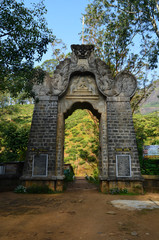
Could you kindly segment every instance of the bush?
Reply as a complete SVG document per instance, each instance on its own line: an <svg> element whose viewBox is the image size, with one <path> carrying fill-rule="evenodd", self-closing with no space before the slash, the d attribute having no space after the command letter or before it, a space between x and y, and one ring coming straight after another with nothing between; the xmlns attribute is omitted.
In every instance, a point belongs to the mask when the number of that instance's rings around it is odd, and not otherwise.
<svg viewBox="0 0 159 240"><path fill-rule="evenodd" d="M91 176L86 175L86 177L85 177L87 181L94 184L99 185L99 178L97 176L96 178Z"/></svg>
<svg viewBox="0 0 159 240"><path fill-rule="evenodd" d="M85 164L85 161L83 160L82 159L79 163L79 165L81 165Z"/></svg>
<svg viewBox="0 0 159 240"><path fill-rule="evenodd" d="M64 170L65 180L67 182L75 180L74 179L74 172L68 169L66 169Z"/></svg>
<svg viewBox="0 0 159 240"><path fill-rule="evenodd" d="M113 195L118 194L127 194L128 192L128 190L126 188L122 189L117 188L113 188L111 189L110 189L109 193Z"/></svg>
<svg viewBox="0 0 159 240"><path fill-rule="evenodd" d="M0 125L0 140L2 148L1 147L2 150L0 156L0 160L1 162L12 161L23 161L25 158L26 151L27 149L28 139L30 128L30 126L28 126L21 128L17 127L17 126L15 123L11 122L2 122Z"/></svg>
<svg viewBox="0 0 159 240"><path fill-rule="evenodd" d="M41 194L50 194L55 192L51 189L50 189L48 185L33 185L29 187L27 187L26 191L28 192L26 193Z"/></svg>
<svg viewBox="0 0 159 240"><path fill-rule="evenodd" d="M16 187L14 191L16 193L26 193L27 192L26 187L22 186L24 185L20 185Z"/></svg>
<svg viewBox="0 0 159 240"><path fill-rule="evenodd" d="M96 167L93 171L93 177L96 179L100 178L99 177L99 169Z"/></svg>
<svg viewBox="0 0 159 240"><path fill-rule="evenodd" d="M56 191L52 191L54 190L50 189L48 185L37 185L35 184L29 187L27 187L27 188L22 185L17 186L14 191L16 193L21 193L36 194L46 194L59 193Z"/></svg>

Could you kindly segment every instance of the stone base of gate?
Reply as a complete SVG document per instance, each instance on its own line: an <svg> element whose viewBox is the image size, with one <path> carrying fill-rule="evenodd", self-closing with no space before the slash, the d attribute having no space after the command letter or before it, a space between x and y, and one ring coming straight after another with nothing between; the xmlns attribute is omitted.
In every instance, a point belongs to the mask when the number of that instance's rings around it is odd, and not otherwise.
<svg viewBox="0 0 159 240"><path fill-rule="evenodd" d="M110 190L115 188L122 189L127 189L128 191L129 192L139 194L143 194L143 180L141 179L139 180L101 180L100 183L100 188L101 192L105 193L109 193Z"/></svg>
<svg viewBox="0 0 159 240"><path fill-rule="evenodd" d="M49 187L51 190L55 191L62 192L64 187L63 180L26 180L22 182L24 183L23 184L25 187L29 187L34 185L39 186L45 186L45 185Z"/></svg>

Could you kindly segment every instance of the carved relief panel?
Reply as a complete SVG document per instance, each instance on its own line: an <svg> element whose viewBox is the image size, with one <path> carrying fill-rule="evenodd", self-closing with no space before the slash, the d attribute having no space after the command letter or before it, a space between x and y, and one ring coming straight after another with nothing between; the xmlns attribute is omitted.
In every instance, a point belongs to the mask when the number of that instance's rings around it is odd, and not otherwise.
<svg viewBox="0 0 159 240"><path fill-rule="evenodd" d="M98 96L98 92L95 81L94 77L91 75L76 75L72 77L70 83L67 93L67 96L73 96L71 97L80 96Z"/></svg>

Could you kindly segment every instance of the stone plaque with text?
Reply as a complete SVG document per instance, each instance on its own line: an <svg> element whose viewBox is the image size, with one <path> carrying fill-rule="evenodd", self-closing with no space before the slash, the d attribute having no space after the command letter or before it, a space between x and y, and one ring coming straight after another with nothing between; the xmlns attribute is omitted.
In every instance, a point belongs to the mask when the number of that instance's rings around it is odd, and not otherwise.
<svg viewBox="0 0 159 240"><path fill-rule="evenodd" d="M131 160L130 155L117 155L116 157L117 177L130 177L131 175Z"/></svg>
<svg viewBox="0 0 159 240"><path fill-rule="evenodd" d="M46 154L41 154L37 155L34 155L33 168L33 174L31 175L36 176L47 176L48 160L48 155Z"/></svg>

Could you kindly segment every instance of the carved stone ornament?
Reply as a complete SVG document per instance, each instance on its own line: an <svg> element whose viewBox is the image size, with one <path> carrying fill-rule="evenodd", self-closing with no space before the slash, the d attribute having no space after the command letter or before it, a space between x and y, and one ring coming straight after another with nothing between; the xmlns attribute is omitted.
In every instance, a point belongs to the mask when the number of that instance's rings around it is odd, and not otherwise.
<svg viewBox="0 0 159 240"><path fill-rule="evenodd" d="M109 96L113 96L118 95L118 93L115 88L115 81L112 76L111 73L111 72L108 66L105 62L99 59L96 59L96 65L97 79L96 79L99 90L104 94L102 95Z"/></svg>
<svg viewBox="0 0 159 240"><path fill-rule="evenodd" d="M90 57L92 51L94 51L94 45L77 45L73 44L75 45L71 45L72 52L77 56L77 58L81 59L85 59Z"/></svg>
<svg viewBox="0 0 159 240"><path fill-rule="evenodd" d="M96 87L94 82L94 78L93 80L92 76L78 76L78 75L73 77L73 82L72 80L69 88L69 94L80 94L82 91L82 95L85 95L85 92L88 96L88 94L95 95L96 93Z"/></svg>
<svg viewBox="0 0 159 240"><path fill-rule="evenodd" d="M44 80L42 84L34 84L33 88L33 92L34 92L36 97L51 95L52 93L52 83L51 85L52 78L48 75L50 74L46 74L44 78Z"/></svg>
<svg viewBox="0 0 159 240"><path fill-rule="evenodd" d="M135 76L128 72L124 72L124 71L120 73L115 77L115 89L117 93L118 91L119 96L132 97L134 94L136 90L137 85L137 81L135 77Z"/></svg>
<svg viewBox="0 0 159 240"><path fill-rule="evenodd" d="M33 90L35 94L38 98L40 96L44 96L48 95L53 96L60 95L66 88L68 84L69 79L69 75L70 59L66 59L63 61L59 63L61 64L59 64L54 72L53 78L48 75L50 74L46 74L43 84L38 84L40 85L35 84L33 87Z"/></svg>
<svg viewBox="0 0 159 240"><path fill-rule="evenodd" d="M99 91L105 96L119 96L132 97L135 92L136 88L136 81L135 77L131 74L126 72L122 72L117 75L114 79L108 66L104 61L95 58L94 53L94 45L71 45L72 51L71 58L67 58L63 61L57 66L55 71L53 77L50 77L47 73L43 83L39 85L34 85L33 90L37 97L46 95L53 96L59 95L60 96L65 92L69 85L70 77L71 79L72 74L77 73L80 75L80 73L89 72L94 74Z"/></svg>

